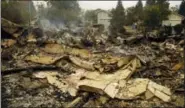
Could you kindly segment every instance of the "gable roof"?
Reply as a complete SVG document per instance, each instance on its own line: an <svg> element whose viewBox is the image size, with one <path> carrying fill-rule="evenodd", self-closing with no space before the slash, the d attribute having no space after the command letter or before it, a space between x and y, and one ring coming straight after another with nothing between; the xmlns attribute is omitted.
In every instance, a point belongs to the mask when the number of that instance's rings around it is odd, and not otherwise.
<svg viewBox="0 0 185 108"><path fill-rule="evenodd" d="M177 13L172 13L169 15L176 15L182 18L183 20L185 17L184 16Z"/></svg>
<svg viewBox="0 0 185 108"><path fill-rule="evenodd" d="M97 16L98 14L98 13L102 12L107 13L110 17L111 13L109 11L103 10L97 10L96 13Z"/></svg>
<svg viewBox="0 0 185 108"><path fill-rule="evenodd" d="M97 10L96 14L100 13L101 12L109 13L107 11L103 10Z"/></svg>

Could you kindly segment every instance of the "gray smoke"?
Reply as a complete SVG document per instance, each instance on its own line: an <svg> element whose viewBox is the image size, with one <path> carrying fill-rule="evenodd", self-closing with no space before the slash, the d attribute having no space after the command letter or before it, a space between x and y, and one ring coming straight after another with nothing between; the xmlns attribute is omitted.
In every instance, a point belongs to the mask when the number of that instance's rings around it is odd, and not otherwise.
<svg viewBox="0 0 185 108"><path fill-rule="evenodd" d="M67 29L67 28L64 23L64 22L60 20L61 21L53 20L49 20L45 18L43 18L39 20L39 24L43 29L45 31L54 31L59 32L59 31Z"/></svg>

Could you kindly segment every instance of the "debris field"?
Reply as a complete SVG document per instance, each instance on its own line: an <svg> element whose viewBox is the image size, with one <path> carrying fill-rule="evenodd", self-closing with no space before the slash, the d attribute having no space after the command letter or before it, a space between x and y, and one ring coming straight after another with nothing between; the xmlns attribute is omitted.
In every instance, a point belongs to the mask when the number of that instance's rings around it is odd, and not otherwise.
<svg viewBox="0 0 185 108"><path fill-rule="evenodd" d="M178 35L161 38L149 33L146 36L142 34L134 34L127 36L120 37L115 39L116 43L112 43L106 34L97 30L97 28L89 28L77 33L69 30L57 32L47 31L42 32L42 29L38 28L39 27L26 28L2 18L2 27L1 56L2 62L1 66L2 82L2 106L7 107L136 107L134 106L143 107L180 107L184 106L184 75L183 71L184 67L183 54L184 41L182 36Z"/></svg>

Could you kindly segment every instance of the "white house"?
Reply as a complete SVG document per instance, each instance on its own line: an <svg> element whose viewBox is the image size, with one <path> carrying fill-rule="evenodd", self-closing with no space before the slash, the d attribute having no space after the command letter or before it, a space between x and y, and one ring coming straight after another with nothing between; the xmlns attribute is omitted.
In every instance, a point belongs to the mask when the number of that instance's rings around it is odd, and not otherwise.
<svg viewBox="0 0 185 108"><path fill-rule="evenodd" d="M185 18L183 16L176 13L173 13L168 16L168 20L166 20L162 21L162 26L166 25L167 26L172 25L170 26L174 26L178 24L181 24L181 21Z"/></svg>
<svg viewBox="0 0 185 108"><path fill-rule="evenodd" d="M103 10L99 11L97 13L97 24L103 24L104 26L105 31L107 31L110 24L110 21L111 17L110 17L108 12Z"/></svg>

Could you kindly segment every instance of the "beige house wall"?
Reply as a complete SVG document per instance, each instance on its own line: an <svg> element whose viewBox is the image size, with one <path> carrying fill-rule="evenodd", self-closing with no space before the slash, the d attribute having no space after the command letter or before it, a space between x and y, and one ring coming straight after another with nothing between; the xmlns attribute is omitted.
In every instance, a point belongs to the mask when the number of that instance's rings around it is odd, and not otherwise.
<svg viewBox="0 0 185 108"><path fill-rule="evenodd" d="M168 16L168 20L164 20L162 23L163 27L165 25L169 25L174 26L181 23L181 22L183 18L183 17L177 14L172 14Z"/></svg>
<svg viewBox="0 0 185 108"><path fill-rule="evenodd" d="M97 17L97 23L99 24L103 24L106 31L107 29L108 31L109 24L110 26L110 22L111 16L110 18L107 12L105 12L101 11L103 12L98 12Z"/></svg>

